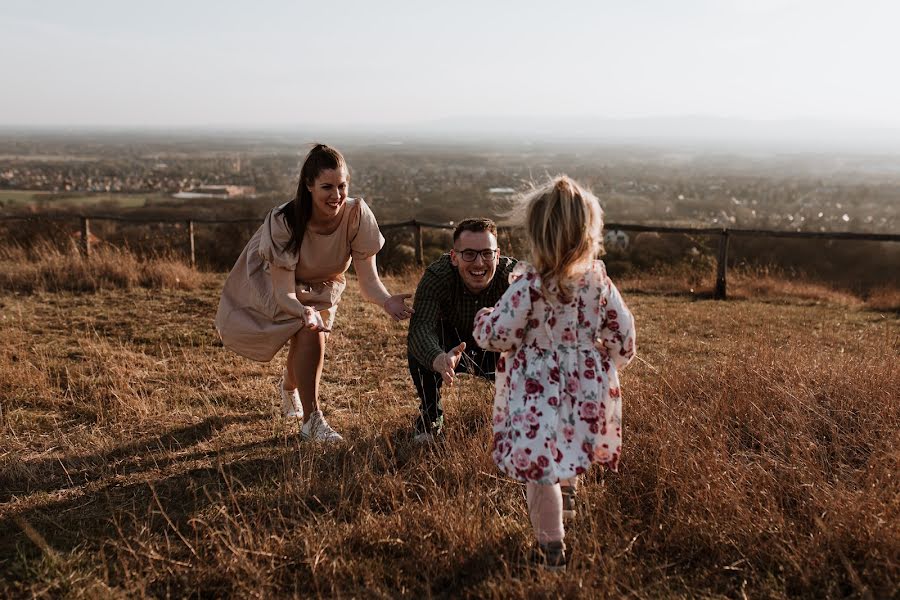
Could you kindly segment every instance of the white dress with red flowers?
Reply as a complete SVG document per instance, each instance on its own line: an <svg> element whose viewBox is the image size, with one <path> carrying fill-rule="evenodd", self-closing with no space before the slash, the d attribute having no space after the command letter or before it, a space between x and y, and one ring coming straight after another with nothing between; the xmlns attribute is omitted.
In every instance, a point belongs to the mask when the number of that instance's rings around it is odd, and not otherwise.
<svg viewBox="0 0 900 600"><path fill-rule="evenodd" d="M598 260L576 281L570 301L560 302L554 281L544 282L531 265L521 261L510 276L510 287L491 312L475 319L474 338L484 349L503 352L497 361L495 402L493 412L493 459L502 471L520 481L550 484L581 474L596 461L616 471L621 449L621 398L617 370L628 364L635 354L634 318L606 273L604 262Z"/></svg>

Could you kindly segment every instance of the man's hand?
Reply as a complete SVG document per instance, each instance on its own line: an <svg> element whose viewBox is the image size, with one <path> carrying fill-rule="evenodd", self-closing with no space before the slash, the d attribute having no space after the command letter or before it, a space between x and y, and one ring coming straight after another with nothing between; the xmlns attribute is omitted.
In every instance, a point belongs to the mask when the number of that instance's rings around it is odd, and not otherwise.
<svg viewBox="0 0 900 600"><path fill-rule="evenodd" d="M445 384L452 386L454 382L455 373L455 369L461 359L466 346L465 342L461 342L458 346L445 353L442 353L435 358L433 362L433 370L440 374Z"/></svg>

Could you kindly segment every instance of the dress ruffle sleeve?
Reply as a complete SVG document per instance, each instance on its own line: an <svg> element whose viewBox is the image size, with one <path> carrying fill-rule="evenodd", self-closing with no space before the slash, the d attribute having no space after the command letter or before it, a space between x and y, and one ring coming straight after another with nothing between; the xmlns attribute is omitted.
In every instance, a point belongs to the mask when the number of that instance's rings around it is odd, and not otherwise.
<svg viewBox="0 0 900 600"><path fill-rule="evenodd" d="M542 283L540 275L530 263L523 261L519 261L510 273L508 281L511 284L524 277L531 281L531 286L539 290L542 286Z"/></svg>
<svg viewBox="0 0 900 600"><path fill-rule="evenodd" d="M262 226L258 249L259 255L266 263L288 270L296 270L299 259L299 252L285 250L291 236L291 232L284 215L280 213L280 206L269 212Z"/></svg>
<svg viewBox="0 0 900 600"><path fill-rule="evenodd" d="M622 369L629 364L636 354L635 321L633 315L625 303L619 291L606 274L605 265L599 261L603 276L605 291L601 308L602 321L598 339L596 343L598 349L612 360L617 369Z"/></svg>
<svg viewBox="0 0 900 600"><path fill-rule="evenodd" d="M509 351L520 345L525 337L526 327L536 327L537 325L532 314L533 301L541 295L541 278L531 265L520 261L509 276L510 286L497 303L491 313L481 315L475 319L473 337L480 347L493 351Z"/></svg>
<svg viewBox="0 0 900 600"><path fill-rule="evenodd" d="M385 240L380 231L374 215L364 200L361 197L358 201L358 208L350 218L357 219L357 223L350 222L350 231L356 231L350 241L351 257L360 260L377 254L384 244Z"/></svg>

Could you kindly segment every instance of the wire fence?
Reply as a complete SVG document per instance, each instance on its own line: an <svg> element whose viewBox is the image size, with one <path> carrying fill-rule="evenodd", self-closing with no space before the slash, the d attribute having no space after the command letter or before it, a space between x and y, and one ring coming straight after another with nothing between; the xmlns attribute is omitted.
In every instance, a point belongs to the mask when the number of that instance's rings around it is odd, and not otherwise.
<svg viewBox="0 0 900 600"><path fill-rule="evenodd" d="M900 234L885 234L842 232L815 232L733 228L676 227L619 223L605 223L605 229L639 233L644 232L663 234L680 234L714 236L718 238L718 248L716 258L716 277L714 299L727 299L727 271L729 240L733 237L760 237L829 240L849 240L887 242L900 242ZM250 224L259 223L259 218L221 219L197 218L172 218L93 214L89 216L81 215L44 213L39 214L0 216L0 221L78 221L80 225L79 235L81 251L88 259L91 255L91 222L96 221L107 221L146 224L155 223L184 224L186 254L192 267L196 266L195 225L200 224ZM435 223L413 219L408 221L380 224L381 231L412 229L416 264L424 266L423 231L427 229L452 230L456 226L451 223Z"/></svg>

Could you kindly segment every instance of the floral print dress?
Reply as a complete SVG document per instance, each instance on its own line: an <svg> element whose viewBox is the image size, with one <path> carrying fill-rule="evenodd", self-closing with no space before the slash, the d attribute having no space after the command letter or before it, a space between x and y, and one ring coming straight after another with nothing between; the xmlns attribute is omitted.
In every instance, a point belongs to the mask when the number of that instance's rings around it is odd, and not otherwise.
<svg viewBox="0 0 900 600"><path fill-rule="evenodd" d="M554 281L544 281L531 265L520 262L510 277L510 287L491 312L476 316L474 338L482 348L503 353L497 363L495 401L493 411L493 458L500 470L519 481L550 484L581 474L596 461L616 471L621 449L621 395L617 371L629 363L635 354L634 318L606 273L604 262L598 260L574 283L571 298L561 301Z"/></svg>

